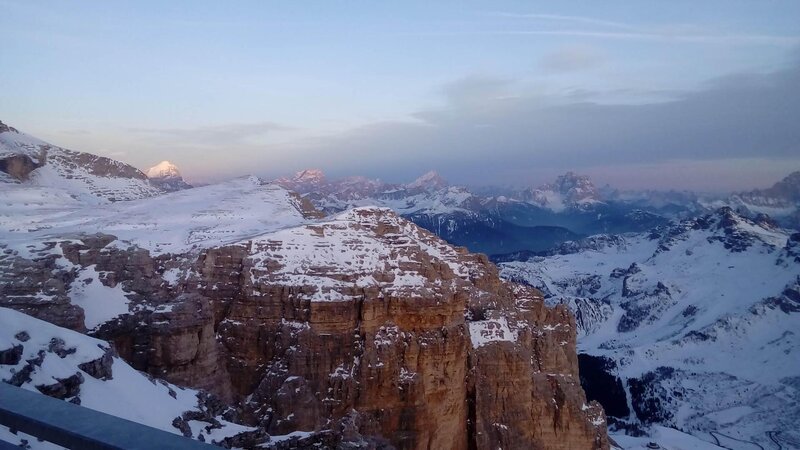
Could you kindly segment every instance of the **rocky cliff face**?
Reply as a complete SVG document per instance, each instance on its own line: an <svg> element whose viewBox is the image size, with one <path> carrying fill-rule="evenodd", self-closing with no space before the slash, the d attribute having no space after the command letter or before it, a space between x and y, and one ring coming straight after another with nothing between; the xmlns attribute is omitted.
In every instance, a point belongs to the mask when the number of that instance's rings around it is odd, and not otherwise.
<svg viewBox="0 0 800 450"><path fill-rule="evenodd" d="M242 242L205 249L199 253L153 255L140 247L120 248L112 235L93 235L48 242L28 256L11 250L4 255L2 304L113 342L120 355L136 368L174 383L206 389L237 408L244 422L276 435L309 430L302 440L275 442L275 447L357 442L413 449L528 448L557 449L608 448L603 411L597 404L587 404L578 380L574 320L564 307L546 308L538 291L500 281L493 266L483 257L454 248L389 211L367 208L355 210L331 220L276 232ZM92 327L89 303L79 307L69 301L86 281L89 267L105 289L121 289L128 301L126 311ZM41 276L20 276L20 271Z"/></svg>

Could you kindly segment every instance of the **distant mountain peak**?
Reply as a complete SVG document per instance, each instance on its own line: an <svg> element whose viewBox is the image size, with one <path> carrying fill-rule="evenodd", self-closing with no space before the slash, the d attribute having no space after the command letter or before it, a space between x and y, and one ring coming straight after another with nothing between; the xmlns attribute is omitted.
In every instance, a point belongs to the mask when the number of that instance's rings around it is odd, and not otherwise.
<svg viewBox="0 0 800 450"><path fill-rule="evenodd" d="M528 190L524 195L526 201L530 202L557 212L576 206L580 207L601 202L599 192L589 177L585 175L580 175L571 171L569 171L564 174L557 177L555 181L551 183L543 185L538 188Z"/></svg>
<svg viewBox="0 0 800 450"><path fill-rule="evenodd" d="M563 175L558 176L555 182L544 186L564 195L568 195L574 197L596 196L597 190L590 178L585 175L580 175L572 171L568 171Z"/></svg>
<svg viewBox="0 0 800 450"><path fill-rule="evenodd" d="M422 175L412 182L406 185L406 188L413 189L421 188L426 189L440 189L448 186L448 182L435 171L431 170Z"/></svg>
<svg viewBox="0 0 800 450"><path fill-rule="evenodd" d="M301 183L320 183L324 181L326 177L323 171L319 169L312 169L299 170L294 176L292 180L293 181Z"/></svg>
<svg viewBox="0 0 800 450"><path fill-rule="evenodd" d="M151 167L145 172L148 177L152 179L177 178L181 178L180 172L177 166L170 161L164 160L156 165Z"/></svg>
<svg viewBox="0 0 800 450"><path fill-rule="evenodd" d="M153 184L166 191L171 192L190 188L193 187L184 180L177 166L169 161L165 160L145 171L147 176Z"/></svg>
<svg viewBox="0 0 800 450"><path fill-rule="evenodd" d="M757 213L767 213L771 216L783 220L785 225L791 227L797 227L800 223L798 211L800 207L800 171L794 171L770 187L763 189L757 189L733 195L729 200L729 204L745 210L753 215Z"/></svg>
<svg viewBox="0 0 800 450"><path fill-rule="evenodd" d="M287 189L300 193L305 193L329 187L324 172L319 169L309 168L297 172L291 176L278 178L272 181Z"/></svg>

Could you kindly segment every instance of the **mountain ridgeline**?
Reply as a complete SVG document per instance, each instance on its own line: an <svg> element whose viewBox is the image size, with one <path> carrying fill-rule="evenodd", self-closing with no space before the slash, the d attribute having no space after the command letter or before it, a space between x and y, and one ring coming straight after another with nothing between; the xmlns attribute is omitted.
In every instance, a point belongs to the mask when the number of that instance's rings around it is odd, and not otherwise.
<svg viewBox="0 0 800 450"><path fill-rule="evenodd" d="M407 184L393 184L358 176L330 180L319 169L307 169L291 177L278 178L275 183L301 194L321 210L328 213L337 212L356 206L376 205L390 208L451 243L504 260L519 252L542 253L562 243L597 234L617 234L646 231L669 222L708 213L727 205L746 217L754 218L761 214L768 214L784 227L797 229L800 206L800 172L791 174L771 188L724 196L686 192L622 192L608 188L598 189L588 177L569 172L538 188L504 189L481 188L479 195L465 187L449 185L440 175L432 171Z"/></svg>
<svg viewBox="0 0 800 450"><path fill-rule="evenodd" d="M587 177L569 173L558 178L555 182L536 189L522 189L511 195L477 195L465 187L451 186L437 172L429 172L407 184L389 184L362 177L352 177L329 181L321 171L312 169L299 172L295 176L277 179L276 183L301 194L323 211L335 212L356 206L373 205L388 207L453 244L490 255L503 254L525 250L544 251L559 243L597 233L615 233L644 230L667 222L666 216L624 203L602 200L598 191Z"/></svg>

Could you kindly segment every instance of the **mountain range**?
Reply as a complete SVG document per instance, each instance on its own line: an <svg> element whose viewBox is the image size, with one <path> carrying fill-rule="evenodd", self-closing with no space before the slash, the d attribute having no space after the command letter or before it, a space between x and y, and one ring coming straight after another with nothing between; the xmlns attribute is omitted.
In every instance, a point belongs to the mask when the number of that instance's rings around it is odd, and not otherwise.
<svg viewBox="0 0 800 450"><path fill-rule="evenodd" d="M368 205L325 216L304 197L253 176L166 193L131 166L44 143L10 128L0 132L3 201L0 209L0 380L18 387L130 419L194 439L234 448L310 449L318 448L481 449L508 448L609 449L605 415L600 404L587 400L579 381L575 321L566 307L546 307L540 291L502 279L486 257L453 246L388 209ZM0 426L2 440L35 448L50 448L47 444Z"/></svg>
<svg viewBox="0 0 800 450"><path fill-rule="evenodd" d="M724 206L734 207L740 214L755 218L759 214L766 213L776 217L780 224L788 228L797 228L796 218L800 207L800 172L793 173L770 189L727 195L715 195L686 192L622 192L608 188L598 189L588 177L569 172L538 188L505 189L502 194L493 194L491 189L482 189L482 194L476 194L466 187L452 186L433 170L406 184L393 184L358 176L329 180L319 169L308 169L293 176L276 179L275 183L301 194L325 213L338 212L356 206L377 205L389 208L454 244L501 259L518 252L543 252L560 243L596 234L642 232L669 222L710 212Z"/></svg>
<svg viewBox="0 0 800 450"><path fill-rule="evenodd" d="M494 192L450 185L434 171L402 185L361 177L329 180L319 169L268 182L252 175L193 188L167 160L144 172L119 161L56 147L0 123L0 379L17 386L193 438L235 448L587 448L798 448L800 369L796 326L800 311L800 235L790 227L799 205L797 172L768 189L718 196L681 192L625 192L595 187L589 178L570 172L543 186ZM49 447L0 426L0 439ZM491 254L499 268L473 250Z"/></svg>

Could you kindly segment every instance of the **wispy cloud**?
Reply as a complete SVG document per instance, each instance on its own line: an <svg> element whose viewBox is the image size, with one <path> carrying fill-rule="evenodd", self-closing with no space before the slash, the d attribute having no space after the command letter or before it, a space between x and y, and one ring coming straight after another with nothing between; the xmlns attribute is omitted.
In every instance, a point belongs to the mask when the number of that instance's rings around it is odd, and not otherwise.
<svg viewBox="0 0 800 450"><path fill-rule="evenodd" d="M490 30L414 32L404 34L418 36L454 36L475 35L498 36L551 36L585 38L619 40L631 40L676 43L685 43L731 45L754 45L793 48L800 44L800 35L739 34L682 34L674 31L628 32L599 31L575 29L561 30L518 29L514 30Z"/></svg>
<svg viewBox="0 0 800 450"><path fill-rule="evenodd" d="M580 37L606 39L641 40L672 42L743 45L768 45L788 47L793 47L800 44L800 36L771 35L757 34L682 34L671 32L617 32L574 30L499 30L482 32L480 34L503 35L530 35Z"/></svg>
<svg viewBox="0 0 800 450"><path fill-rule="evenodd" d="M479 30L448 32L434 32L430 34L453 35L467 34L524 36L529 35L621 40L730 45L761 45L791 47L800 45L800 35L760 34L724 32L693 24L668 23L664 24L635 24L595 17L557 14L525 13L495 11L481 14L488 16L510 20L511 26L516 27L520 24L531 23L532 29Z"/></svg>
<svg viewBox="0 0 800 450"><path fill-rule="evenodd" d="M258 122L256 123L242 123L219 125L213 125L190 128L131 128L127 130L151 139L160 139L179 142L185 145L214 145L222 143L233 144L246 142L250 139L257 138L273 133L291 131L295 128L273 122Z"/></svg>
<svg viewBox="0 0 800 450"><path fill-rule="evenodd" d="M590 69L600 66L606 61L606 57L600 50L593 47L581 45L572 45L559 48L543 57L539 64L542 69L549 73L560 73L577 71Z"/></svg>
<svg viewBox="0 0 800 450"><path fill-rule="evenodd" d="M518 19L529 19L539 21L546 21L566 23L575 23L587 25L591 25L628 30L639 30L640 28L630 24L614 21L600 19L591 17L567 15L549 14L531 14L521 13L499 12L493 12L488 14L497 17L513 18Z"/></svg>

